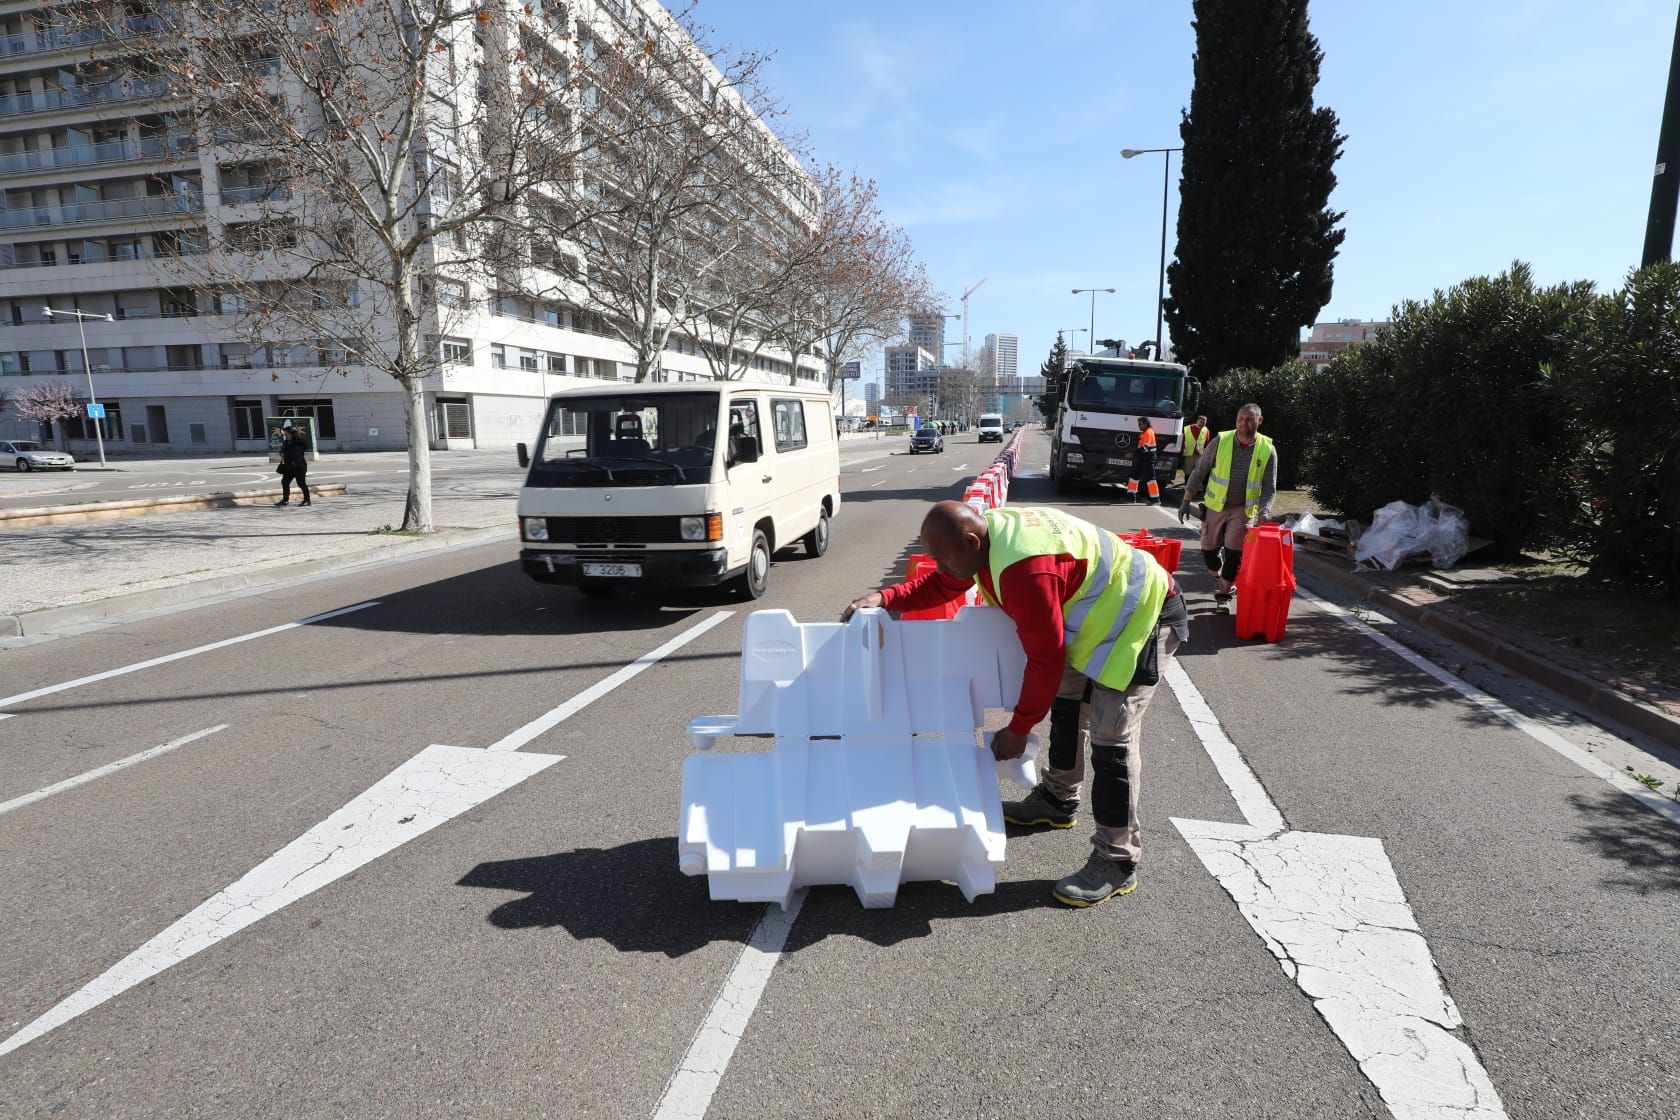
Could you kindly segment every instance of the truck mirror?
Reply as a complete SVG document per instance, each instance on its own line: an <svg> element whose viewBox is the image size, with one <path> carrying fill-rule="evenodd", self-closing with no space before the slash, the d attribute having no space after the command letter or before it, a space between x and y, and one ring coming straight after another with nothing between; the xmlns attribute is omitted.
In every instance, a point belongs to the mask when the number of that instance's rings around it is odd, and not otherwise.
<svg viewBox="0 0 1680 1120"><path fill-rule="evenodd" d="M731 451L731 466L740 463L755 463L759 458L759 447L757 439L751 436L733 436L730 441Z"/></svg>
<svg viewBox="0 0 1680 1120"><path fill-rule="evenodd" d="M1199 401L1201 389L1200 383L1195 378L1187 379L1186 388L1186 400L1183 414L1193 416L1199 412Z"/></svg>
<svg viewBox="0 0 1680 1120"><path fill-rule="evenodd" d="M518 464L522 469L528 467L530 461L528 448L527 444L520 442L516 446Z"/></svg>

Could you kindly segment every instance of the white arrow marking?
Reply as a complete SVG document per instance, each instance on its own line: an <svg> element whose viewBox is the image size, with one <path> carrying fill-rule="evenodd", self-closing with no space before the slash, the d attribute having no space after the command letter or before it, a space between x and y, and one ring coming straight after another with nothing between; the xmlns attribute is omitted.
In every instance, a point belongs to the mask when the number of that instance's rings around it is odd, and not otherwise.
<svg viewBox="0 0 1680 1120"><path fill-rule="evenodd" d="M423 750L351 802L122 960L111 969L0 1044L2 1056L174 965L544 770L565 756L514 753L519 748L734 614L726 610L715 613L484 750L438 745Z"/></svg>
<svg viewBox="0 0 1680 1120"><path fill-rule="evenodd" d="M0 1044L0 1056L15 1049L248 926L489 799L560 760L560 756L507 753L434 745L412 758L347 805L129 955L99 977Z"/></svg>
<svg viewBox="0 0 1680 1120"><path fill-rule="evenodd" d="M217 725L176 739L13 799L0 803L0 815L17 809L171 751L224 729L229 725ZM0 719L9 717L0 714Z"/></svg>
<svg viewBox="0 0 1680 1120"><path fill-rule="evenodd" d="M1183 669L1173 661L1165 676L1248 823L1243 826L1172 818L1174 825L1240 908L1240 912L1343 1043L1398 1120L1503 1120L1505 1115L1496 1090L1471 1049L1449 1031L1462 1026L1462 1018L1444 987L1380 839L1292 832Z"/></svg>

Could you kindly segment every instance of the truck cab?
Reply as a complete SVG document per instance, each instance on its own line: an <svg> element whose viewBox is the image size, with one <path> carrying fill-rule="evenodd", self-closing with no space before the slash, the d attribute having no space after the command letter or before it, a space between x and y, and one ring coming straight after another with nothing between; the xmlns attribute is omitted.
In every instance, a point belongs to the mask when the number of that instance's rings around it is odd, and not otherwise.
<svg viewBox="0 0 1680 1120"><path fill-rule="evenodd" d="M731 586L746 599L764 594L773 553L798 542L813 557L827 552L831 522L840 506L839 453L831 401L826 391L802 386L726 382L619 386L573 390L553 395L534 451L520 444L520 462L528 471L517 502L522 570L538 582L569 585L588 595L620 589Z"/></svg>
<svg viewBox="0 0 1680 1120"><path fill-rule="evenodd" d="M1163 484L1172 479L1182 459L1185 416L1196 408L1200 388L1182 364L1132 359L1087 357L1076 360L1068 367L1063 396L1052 433L1051 473L1063 493L1080 481L1124 482L1130 475L1140 416L1149 418L1157 440L1156 475Z"/></svg>

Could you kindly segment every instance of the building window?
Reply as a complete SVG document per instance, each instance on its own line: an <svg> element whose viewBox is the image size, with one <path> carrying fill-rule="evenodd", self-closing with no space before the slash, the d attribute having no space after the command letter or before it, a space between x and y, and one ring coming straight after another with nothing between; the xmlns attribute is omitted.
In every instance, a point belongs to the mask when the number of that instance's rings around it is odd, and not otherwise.
<svg viewBox="0 0 1680 1120"><path fill-rule="evenodd" d="M772 401L772 412L778 453L806 447L807 440L802 401L778 399Z"/></svg>
<svg viewBox="0 0 1680 1120"><path fill-rule="evenodd" d="M331 401L292 399L280 398L277 402L278 415L284 417L291 416L312 417L315 421L315 436L320 439L336 439L336 431L334 415L334 407Z"/></svg>
<svg viewBox="0 0 1680 1120"><path fill-rule="evenodd" d="M265 436L263 425L263 403L259 400L235 399L232 404L235 438L241 440L263 440Z"/></svg>
<svg viewBox="0 0 1680 1120"><path fill-rule="evenodd" d="M507 367L506 353L506 348L501 344L493 344L491 348L492 367L498 369L502 369Z"/></svg>
<svg viewBox="0 0 1680 1120"><path fill-rule="evenodd" d="M464 281L440 277L435 279L435 290L437 302L452 307L462 307L466 305L468 289Z"/></svg>
<svg viewBox="0 0 1680 1120"><path fill-rule="evenodd" d="M443 338L441 342L441 359L446 364L469 366L473 364L472 346L469 340L457 338Z"/></svg>

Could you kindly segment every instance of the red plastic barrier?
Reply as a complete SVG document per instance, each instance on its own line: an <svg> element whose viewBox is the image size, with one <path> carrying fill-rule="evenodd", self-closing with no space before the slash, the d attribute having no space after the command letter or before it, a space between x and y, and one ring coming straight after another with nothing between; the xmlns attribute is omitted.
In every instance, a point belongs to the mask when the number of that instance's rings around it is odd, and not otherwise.
<svg viewBox="0 0 1680 1120"><path fill-rule="evenodd" d="M934 607L902 612L900 616L902 620L944 620L953 619L964 604L961 599ZM906 582L910 581L937 569L937 563L932 557L925 554L911 554L908 559L906 570Z"/></svg>
<svg viewBox="0 0 1680 1120"><path fill-rule="evenodd" d="M1281 641L1285 633L1290 603L1296 582L1293 572L1293 538L1290 530L1271 524L1263 524L1248 530L1245 538L1242 563L1237 580L1237 602L1236 635L1244 640L1259 634L1271 642Z"/></svg>
<svg viewBox="0 0 1680 1120"><path fill-rule="evenodd" d="M1120 539L1135 547L1148 552L1168 573L1177 572L1180 561L1183 543L1181 540L1151 536L1146 528L1132 533L1121 533Z"/></svg>

